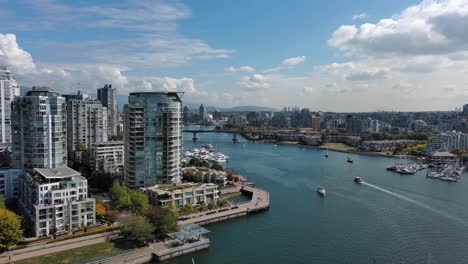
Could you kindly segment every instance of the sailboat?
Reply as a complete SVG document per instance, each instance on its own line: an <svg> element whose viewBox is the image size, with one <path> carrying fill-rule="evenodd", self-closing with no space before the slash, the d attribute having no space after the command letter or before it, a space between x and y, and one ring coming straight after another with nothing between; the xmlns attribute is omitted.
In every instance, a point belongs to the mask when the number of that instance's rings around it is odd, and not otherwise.
<svg viewBox="0 0 468 264"><path fill-rule="evenodd" d="M328 147L325 151L325 157L328 158L329 157L328 152Z"/></svg>

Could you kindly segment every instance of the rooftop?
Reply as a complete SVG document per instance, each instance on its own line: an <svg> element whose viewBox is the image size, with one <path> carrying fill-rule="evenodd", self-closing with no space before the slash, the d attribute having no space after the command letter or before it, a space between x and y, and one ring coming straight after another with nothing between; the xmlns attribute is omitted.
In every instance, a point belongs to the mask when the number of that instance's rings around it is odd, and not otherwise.
<svg viewBox="0 0 468 264"><path fill-rule="evenodd" d="M46 168L35 168L34 171L36 172L46 179L60 179L74 177L81 176L81 173L72 169L67 166L61 166L63 167L53 168L52 169Z"/></svg>

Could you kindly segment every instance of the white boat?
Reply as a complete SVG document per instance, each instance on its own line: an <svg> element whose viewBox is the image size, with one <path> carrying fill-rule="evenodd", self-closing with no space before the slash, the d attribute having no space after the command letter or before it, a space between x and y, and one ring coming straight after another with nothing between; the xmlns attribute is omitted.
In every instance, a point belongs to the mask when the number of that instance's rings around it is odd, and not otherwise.
<svg viewBox="0 0 468 264"><path fill-rule="evenodd" d="M211 144L206 144L201 147L208 149L214 148L213 147L213 145Z"/></svg>
<svg viewBox="0 0 468 264"><path fill-rule="evenodd" d="M320 195L325 196L326 192L326 191L323 186L319 186L317 189L317 191Z"/></svg>
<svg viewBox="0 0 468 264"><path fill-rule="evenodd" d="M349 163L353 163L353 160L348 154L346 162L347 161Z"/></svg>

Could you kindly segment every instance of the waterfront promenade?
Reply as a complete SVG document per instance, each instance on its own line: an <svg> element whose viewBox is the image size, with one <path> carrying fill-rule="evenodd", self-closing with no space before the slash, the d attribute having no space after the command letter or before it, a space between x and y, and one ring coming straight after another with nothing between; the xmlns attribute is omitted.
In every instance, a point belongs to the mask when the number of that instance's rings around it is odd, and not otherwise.
<svg viewBox="0 0 468 264"><path fill-rule="evenodd" d="M235 192L242 192L251 195L252 199L248 202L235 205L230 205L228 209L224 208L220 208L215 210L212 210L191 215L190 218L179 221L179 224L186 224L193 223L202 225L226 220L246 215L252 213L268 209L270 205L270 199L269 192L263 190L256 187L244 185L236 185L238 186L226 188L225 190L221 190L222 195L223 194Z"/></svg>
<svg viewBox="0 0 468 264"><path fill-rule="evenodd" d="M12 263L12 262L36 257L55 253L82 247L96 244L101 243L112 240L118 237L119 231L112 231L109 232L93 235L72 239L53 243L49 244L42 244L33 246L18 250L5 252L0 255L0 263ZM10 258L10 253L11 255L11 261Z"/></svg>

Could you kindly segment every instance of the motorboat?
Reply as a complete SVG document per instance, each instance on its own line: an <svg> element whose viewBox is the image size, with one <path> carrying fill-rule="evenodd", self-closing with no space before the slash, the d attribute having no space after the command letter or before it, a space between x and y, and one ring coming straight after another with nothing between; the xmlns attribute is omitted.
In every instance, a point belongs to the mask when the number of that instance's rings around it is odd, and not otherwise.
<svg viewBox="0 0 468 264"><path fill-rule="evenodd" d="M357 183L361 183L362 181L360 177L359 176L355 176L354 179L355 182Z"/></svg>
<svg viewBox="0 0 468 264"><path fill-rule="evenodd" d="M347 161L349 163L353 163L353 160L348 154L346 162Z"/></svg>
<svg viewBox="0 0 468 264"><path fill-rule="evenodd" d="M210 149L214 147L213 146L212 144L206 144L202 146L202 147L206 149Z"/></svg>
<svg viewBox="0 0 468 264"><path fill-rule="evenodd" d="M317 191L320 195L325 196L326 192L323 186L319 186L317 189Z"/></svg>

